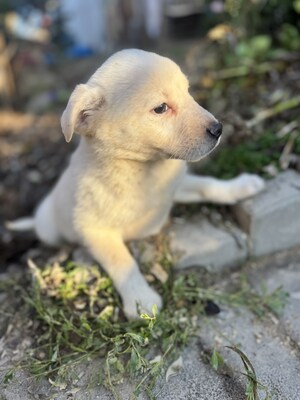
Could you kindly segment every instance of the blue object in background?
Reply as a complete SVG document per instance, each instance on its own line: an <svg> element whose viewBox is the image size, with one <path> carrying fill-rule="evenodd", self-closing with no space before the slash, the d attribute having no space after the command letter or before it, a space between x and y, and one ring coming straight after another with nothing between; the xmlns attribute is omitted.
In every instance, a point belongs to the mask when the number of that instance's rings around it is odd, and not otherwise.
<svg viewBox="0 0 300 400"><path fill-rule="evenodd" d="M67 49L66 51L66 55L71 58L81 58L88 57L94 54L94 52L91 48L84 46L76 44Z"/></svg>

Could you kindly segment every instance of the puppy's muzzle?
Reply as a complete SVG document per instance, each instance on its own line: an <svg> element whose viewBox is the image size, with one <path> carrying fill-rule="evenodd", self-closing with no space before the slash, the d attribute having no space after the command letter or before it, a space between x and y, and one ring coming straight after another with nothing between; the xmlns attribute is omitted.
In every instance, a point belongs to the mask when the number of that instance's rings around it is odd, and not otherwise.
<svg viewBox="0 0 300 400"><path fill-rule="evenodd" d="M206 131L209 135L217 140L221 136L223 127L221 123L219 122L213 122L206 130Z"/></svg>

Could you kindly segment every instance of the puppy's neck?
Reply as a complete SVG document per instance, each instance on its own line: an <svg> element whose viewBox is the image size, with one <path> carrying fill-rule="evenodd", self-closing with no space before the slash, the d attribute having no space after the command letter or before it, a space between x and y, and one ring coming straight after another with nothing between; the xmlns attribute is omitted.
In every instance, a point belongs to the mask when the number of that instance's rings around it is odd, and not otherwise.
<svg viewBox="0 0 300 400"><path fill-rule="evenodd" d="M107 163L111 164L116 162L122 162L147 164L148 166L152 164L164 164L175 161L174 159L170 159L164 152L159 150L150 148L137 151L135 149L131 149L129 144L124 148L120 148L111 144L108 146L105 142L101 142L101 140L88 137L81 137L77 151L81 153L81 157L85 158L86 162L97 163ZM176 160L176 161L184 163L184 161Z"/></svg>

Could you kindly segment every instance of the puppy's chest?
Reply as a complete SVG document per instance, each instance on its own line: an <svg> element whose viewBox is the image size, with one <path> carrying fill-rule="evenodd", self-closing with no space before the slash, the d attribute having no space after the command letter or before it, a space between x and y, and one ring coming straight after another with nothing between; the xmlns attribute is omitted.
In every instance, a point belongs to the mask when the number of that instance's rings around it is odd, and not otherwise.
<svg viewBox="0 0 300 400"><path fill-rule="evenodd" d="M103 174L97 185L96 180L84 179L85 183L82 187L80 198L85 198L85 207L81 211L92 213L99 224L103 224L128 230L138 230L156 224L157 220L165 220L173 203L174 194L185 170L184 164L170 161L164 168L137 168L133 170L125 167L124 169L116 169L114 174L103 180Z"/></svg>
<svg viewBox="0 0 300 400"><path fill-rule="evenodd" d="M138 182L130 188L127 188L126 193L123 200L126 205L131 211L133 215L142 217L144 215L153 210L157 210L167 207L173 203L173 199L176 185L165 182L154 182L156 183L146 181L142 182Z"/></svg>
<svg viewBox="0 0 300 400"><path fill-rule="evenodd" d="M148 171L143 174L139 174L137 170L135 175L128 176L126 184L123 184L125 180L116 186L115 198L116 202L116 207L125 207L132 218L142 217L156 210L159 212L159 210L172 205L174 194L179 182L180 178L177 174L167 174L162 172L158 173L155 171Z"/></svg>
<svg viewBox="0 0 300 400"><path fill-rule="evenodd" d="M159 207L161 205L165 203L173 202L174 194L181 180L185 169L182 163L175 160L170 160L160 164L132 172L129 177L128 186L126 184L125 191L127 196L132 198L130 200L139 203L142 208L146 209Z"/></svg>
<svg viewBox="0 0 300 400"><path fill-rule="evenodd" d="M137 239L158 233L165 222L168 216L173 203L174 194L178 184L179 177L168 178L165 175L164 179L156 179L154 182L151 178L136 182L130 189L128 188L123 204L124 206L121 213L124 219L117 219L116 224L122 227L123 235L125 240ZM119 205L122 207L121 202Z"/></svg>

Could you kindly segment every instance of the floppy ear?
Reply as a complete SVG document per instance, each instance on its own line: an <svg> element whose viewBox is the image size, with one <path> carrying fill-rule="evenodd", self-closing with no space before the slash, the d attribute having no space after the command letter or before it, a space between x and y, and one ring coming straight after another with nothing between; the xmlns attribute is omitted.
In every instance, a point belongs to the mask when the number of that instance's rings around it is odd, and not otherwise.
<svg viewBox="0 0 300 400"><path fill-rule="evenodd" d="M104 97L102 96L100 87L91 87L85 84L78 84L75 88L69 99L67 106L62 115L61 122L62 131L67 142L70 142L75 131L79 133L88 133L92 121L91 120L95 112L100 109L104 102Z"/></svg>

